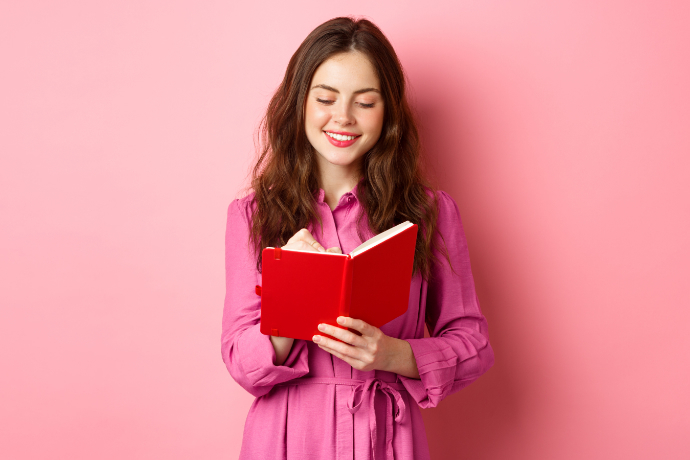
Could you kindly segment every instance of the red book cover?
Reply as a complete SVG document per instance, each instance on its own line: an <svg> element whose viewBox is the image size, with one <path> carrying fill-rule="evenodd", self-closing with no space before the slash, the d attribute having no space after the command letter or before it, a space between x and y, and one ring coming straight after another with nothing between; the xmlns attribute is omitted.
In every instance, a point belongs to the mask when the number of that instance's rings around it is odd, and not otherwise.
<svg viewBox="0 0 690 460"><path fill-rule="evenodd" d="M261 297L261 324L260 329L263 334L309 340L316 334L324 334L316 329L320 322L343 328L336 323L336 318L342 315L362 320L378 328L406 312L408 305L417 231L417 224L405 222L370 239L348 254L339 254L301 251L266 247L262 254L262 286L255 288Z"/></svg>

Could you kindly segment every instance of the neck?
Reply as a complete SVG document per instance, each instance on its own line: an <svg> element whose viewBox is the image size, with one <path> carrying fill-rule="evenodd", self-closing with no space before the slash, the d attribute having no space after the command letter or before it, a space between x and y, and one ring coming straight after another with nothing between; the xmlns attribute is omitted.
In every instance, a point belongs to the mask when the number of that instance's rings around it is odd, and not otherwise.
<svg viewBox="0 0 690 460"><path fill-rule="evenodd" d="M345 167L330 164L319 167L319 175L318 179L320 188L324 189L324 200L332 210L336 207L342 195L352 190L357 184L361 176L359 167Z"/></svg>

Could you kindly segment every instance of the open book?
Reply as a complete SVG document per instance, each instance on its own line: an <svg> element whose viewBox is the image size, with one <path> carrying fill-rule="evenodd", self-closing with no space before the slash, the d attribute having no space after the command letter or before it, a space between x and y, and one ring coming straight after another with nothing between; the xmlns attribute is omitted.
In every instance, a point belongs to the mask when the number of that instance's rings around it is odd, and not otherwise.
<svg viewBox="0 0 690 460"><path fill-rule="evenodd" d="M362 320L374 326L379 327L405 313L408 305L417 231L417 225L407 221L369 239L348 254L303 251L268 247L262 251L262 286L256 286L256 293L261 296L261 311L260 330L263 334L309 340L316 334L325 335L317 329L319 323L325 323L345 329L336 322L337 316L347 316Z"/></svg>

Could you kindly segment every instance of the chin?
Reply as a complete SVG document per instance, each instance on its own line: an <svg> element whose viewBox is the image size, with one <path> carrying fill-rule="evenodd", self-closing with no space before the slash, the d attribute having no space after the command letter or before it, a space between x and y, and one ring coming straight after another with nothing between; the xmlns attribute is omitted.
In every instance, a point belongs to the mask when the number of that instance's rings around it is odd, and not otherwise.
<svg viewBox="0 0 690 460"><path fill-rule="evenodd" d="M344 155L341 153L326 152L326 154L320 154L322 158L328 162L333 165L341 166L345 167L346 166L350 166L355 163L357 159L350 155Z"/></svg>
<svg viewBox="0 0 690 460"><path fill-rule="evenodd" d="M352 165L354 161L350 159L336 158L326 158L327 161L332 164L338 166L342 166L344 167Z"/></svg>

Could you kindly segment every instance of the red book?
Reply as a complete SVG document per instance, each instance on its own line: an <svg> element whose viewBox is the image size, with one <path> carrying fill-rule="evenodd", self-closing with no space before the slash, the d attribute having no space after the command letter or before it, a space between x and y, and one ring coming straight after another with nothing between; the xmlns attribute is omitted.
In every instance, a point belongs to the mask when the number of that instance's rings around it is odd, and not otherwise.
<svg viewBox="0 0 690 460"><path fill-rule="evenodd" d="M267 247L262 251L262 286L256 286L257 294L261 296L261 310L260 329L263 334L309 340L316 334L324 335L316 328L321 322L345 329L336 323L337 316L347 316L362 320L374 326L379 327L405 313L408 305L418 225L404 222L368 240L348 254L340 254L302 251Z"/></svg>

